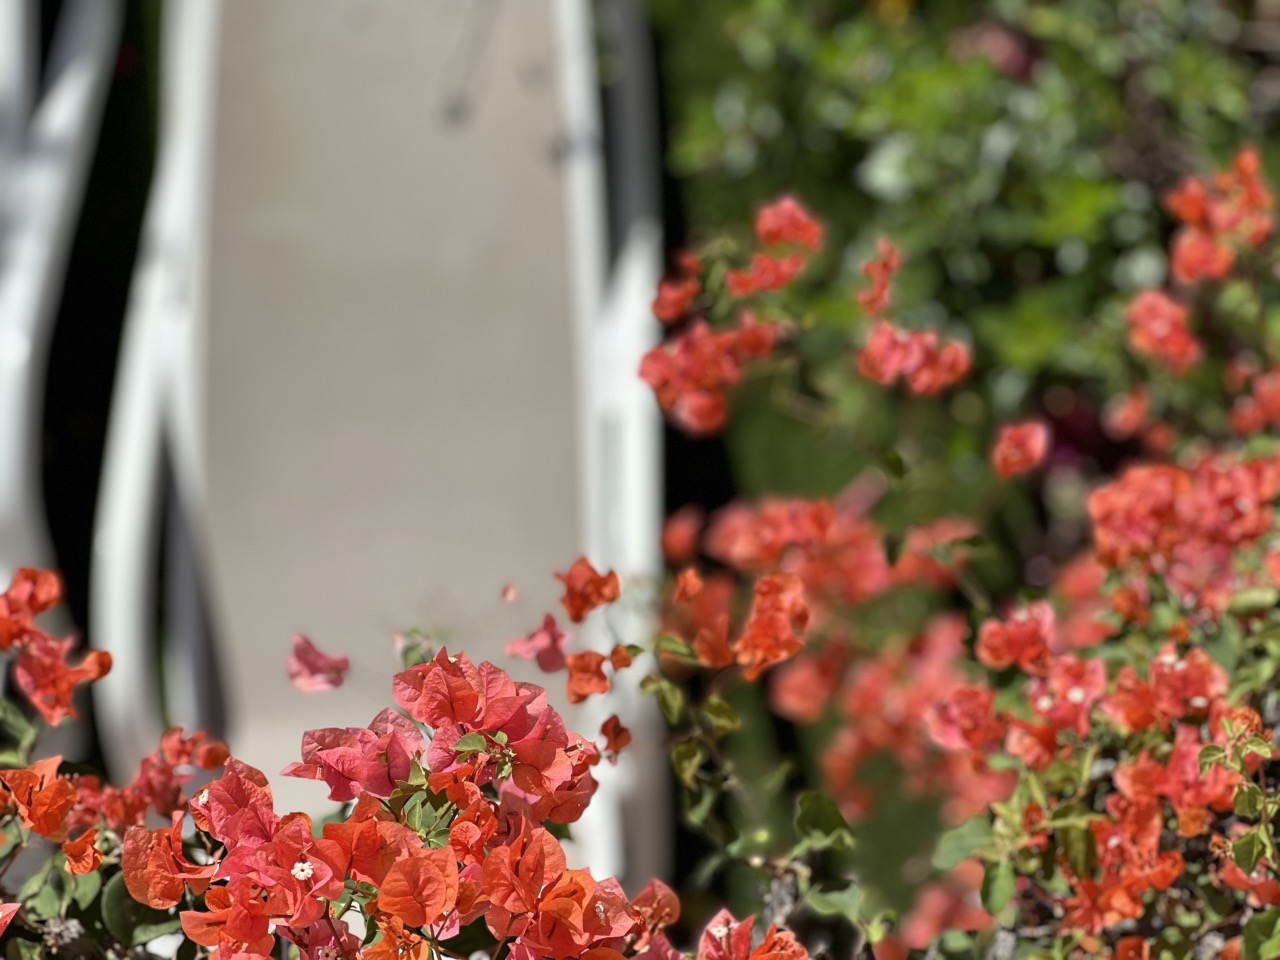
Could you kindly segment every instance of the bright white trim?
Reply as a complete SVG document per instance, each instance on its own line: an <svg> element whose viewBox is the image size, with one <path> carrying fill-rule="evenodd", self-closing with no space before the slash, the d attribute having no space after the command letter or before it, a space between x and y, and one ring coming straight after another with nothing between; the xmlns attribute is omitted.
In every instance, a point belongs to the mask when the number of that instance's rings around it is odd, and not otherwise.
<svg viewBox="0 0 1280 960"><path fill-rule="evenodd" d="M156 556L164 451L171 455L179 497L197 535L204 499L204 472L201 453L202 339L209 184L217 55L221 9L217 0L170 0L163 12L160 136L155 178L144 224L142 245L131 291L108 429L93 548L90 597L96 644L114 655L115 669L95 687L107 759L114 775L127 777L139 759L153 750L163 729L154 662L142 652L154 633L152 572ZM201 681L174 656L165 677L173 721L191 723L197 718L181 715L183 704L195 704L194 685Z"/></svg>
<svg viewBox="0 0 1280 960"><path fill-rule="evenodd" d="M630 600L660 571L657 548L661 503L660 426L637 374L640 357L656 337L650 305L661 267L661 232L655 218L630 223L614 271L608 274L608 212L594 34L589 0L555 0L564 131L563 171L566 187L567 241L576 353L581 535L584 552L596 564L618 570L627 583ZM634 684L619 684L608 699L592 699L575 713L572 726L589 736L616 710L626 724L638 727L637 746L612 769L598 768L601 787L574 833L579 858L600 875L619 875L652 867L628 862L627 836L664 836L666 825L661 801L630 812L623 807L644 785L662 787L662 751L641 752L640 743L657 740L661 734L650 704L641 704ZM608 612L613 626L629 641L638 640L651 625L644 614L626 606ZM579 632L580 643L604 650L613 642L595 615L594 629ZM635 158L638 175L656 175L657 155ZM620 117L619 124L646 124L648 117Z"/></svg>
<svg viewBox="0 0 1280 960"><path fill-rule="evenodd" d="M18 566L51 564L53 557L44 521L40 479L41 447L40 431L47 353L70 245L73 238L116 48L121 16L119 0L77 0L66 5L60 16L46 74L51 78L17 144L10 140L0 205L0 576L5 583ZM17 84L17 89L6 90L5 106L21 112L29 102L34 53L30 45L30 10L11 0L15 9L9 10L0 26L17 31L17 36L6 38L4 82Z"/></svg>

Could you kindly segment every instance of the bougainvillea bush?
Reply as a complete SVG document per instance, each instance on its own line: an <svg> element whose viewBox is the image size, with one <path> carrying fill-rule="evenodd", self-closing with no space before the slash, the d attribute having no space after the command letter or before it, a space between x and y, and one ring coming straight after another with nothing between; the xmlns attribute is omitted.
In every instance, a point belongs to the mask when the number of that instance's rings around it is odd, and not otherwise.
<svg viewBox="0 0 1280 960"><path fill-rule="evenodd" d="M920 428L938 415L905 416L893 441L833 499L775 496L670 518L662 541L673 571L652 641L584 649L550 615L507 648L552 675L571 703L609 695L618 673L637 670L668 724L671 763L685 825L704 836L709 854L678 894L659 878L638 891L570 866L563 845L596 791L594 769L627 749L632 735L616 714L588 737L569 730L543 688L415 636L401 644L405 668L391 679L387 708L364 727L304 731L298 761L274 775L314 779L338 808L324 823L274 808L269 777L200 732L169 731L129 785L114 786L53 756L32 760L35 725L71 719L75 689L104 675L110 659L48 636L36 622L60 595L54 574L23 569L0 600L0 647L11 655L14 698L0 701L6 740L0 777L0 931L10 960L66 954L115 957L176 948L178 956L558 960L799 960L811 956L898 958L1258 958L1280 956L1280 803L1273 727L1280 718L1280 545L1274 506L1280 494L1280 369L1272 365L1280 333L1272 205L1256 150L1243 149L1222 172L1181 182L1163 201L1174 219L1168 288L1142 290L1125 305L1113 362L1094 371L1090 387L1109 397L1106 430L1122 445L1114 464L1085 460L1069 435L1030 402L991 429L980 457ZM653 305L670 334L638 371L677 428L703 435L725 427L744 382L782 366L805 372L803 275L825 244L823 223L789 195L758 211L749 247L728 240L677 258ZM894 284L903 256L887 238L850 288L844 357L783 399L817 424L849 426L846 383L872 388L907 411L974 387L975 346L958 333L909 323L895 313ZM985 575L986 531L1014 490L1078 499L1090 546L1047 564L1020 590ZM607 619L630 585L583 556L558 575L569 622ZM916 494L937 461L959 456L995 494L983 508L924 514ZM297 637L280 670L299 688L335 697L350 664ZM1071 490L1034 486L1064 464L1085 481ZM781 730L795 749L771 752ZM762 690L771 713L749 709Z"/></svg>
<svg viewBox="0 0 1280 960"><path fill-rule="evenodd" d="M750 242L721 242L677 259L654 304L670 335L641 366L660 406L677 428L702 436L723 429L744 384L789 369L798 389L778 399L825 430L828 444L855 444L891 419L898 427L886 448L833 499L767 496L704 516L685 510L669 519L663 542L675 576L658 651L675 674L696 662L695 697L668 705L679 740L672 760L691 797L685 816L718 839L721 855L815 944L872 949L877 957L1266 957L1280 955L1280 858L1271 826L1279 812L1272 727L1280 717L1274 679L1280 666L1280 546L1273 507L1280 490L1280 449L1270 433L1280 418L1273 202L1256 149L1243 149L1223 171L1181 181L1162 200L1173 222L1167 287L1139 290L1114 314L1096 316L1091 336L1110 336L1111 354L1080 386L1105 400L1101 431L1115 445L1104 461L1071 428L1071 396L1024 396L990 432L981 450L956 444L935 404L966 391L999 408L1000 371L975 384L973 369L992 367L971 339L896 315L892 285L902 254L886 239L850 291L842 360L806 355L804 274L823 241L822 224L793 196L760 209ZM988 531L1018 487L1029 501L1074 497L1084 536L1064 530L1058 551L1029 558L1030 585L1000 592L1005 580L983 576ZM716 672L732 664L763 679L770 709L809 758L789 771L778 755L756 767L799 796L800 812L788 825L778 803L763 807L723 757L748 763L780 729L723 704L751 701ZM982 508L922 516L918 494L959 462L988 493ZM737 752L715 742L736 724L751 724L758 741ZM882 391L882 404L849 411L850 384ZM1077 479L1067 490L1051 483L1060 471Z"/></svg>

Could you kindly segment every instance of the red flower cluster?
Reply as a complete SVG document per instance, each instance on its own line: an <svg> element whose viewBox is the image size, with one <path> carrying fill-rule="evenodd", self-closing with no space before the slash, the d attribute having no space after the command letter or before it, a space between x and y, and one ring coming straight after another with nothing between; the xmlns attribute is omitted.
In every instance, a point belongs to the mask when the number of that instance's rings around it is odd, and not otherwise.
<svg viewBox="0 0 1280 960"><path fill-rule="evenodd" d="M692 306L702 289L699 277L702 262L695 255L685 252L676 257L677 271L660 281L657 295L652 307L655 317L663 323L669 325L677 322L689 314Z"/></svg>
<svg viewBox="0 0 1280 960"><path fill-rule="evenodd" d="M740 502L725 508L714 516L704 543L708 555L740 571L751 574L784 569L797 575L810 595L848 604L862 603L885 592L893 585L893 572L885 553L883 532L854 509L836 509L830 501L769 498L754 506Z"/></svg>
<svg viewBox="0 0 1280 960"><path fill-rule="evenodd" d="M661 408L682 430L697 435L711 433L723 426L727 413L726 391L740 381L746 361L766 357L772 350L779 330L775 324L756 322L751 313L744 313L737 329L716 333L702 320L696 321L678 336L648 352L641 361L640 376L654 391Z"/></svg>
<svg viewBox="0 0 1280 960"><path fill-rule="evenodd" d="M864 376L884 386L890 386L903 378L912 393L929 396L939 393L956 384L968 374L972 363L968 348L958 341L940 342L936 331L910 331L899 329L887 321L880 319L873 328L864 347L857 356L858 371Z"/></svg>
<svg viewBox="0 0 1280 960"><path fill-rule="evenodd" d="M748 268L740 270L728 270L725 275L726 288L734 297L745 297L758 293L782 289L790 284L803 270L806 264L805 258L799 254L792 254L781 257L774 257L758 251L753 256Z"/></svg>
<svg viewBox="0 0 1280 960"><path fill-rule="evenodd" d="M794 196L786 195L772 203L760 208L757 213L754 226L757 239L765 246L801 246L817 253L822 247L822 226L799 202Z"/></svg>
<svg viewBox="0 0 1280 960"><path fill-rule="evenodd" d="M759 210L755 222L755 232L758 240L764 247L803 247L815 252L821 249L822 227L794 197L785 196ZM781 289L789 285L806 265L806 257L799 253L776 256L763 252L755 252L747 269L726 271L725 284L728 291L733 297L745 297L757 293Z"/></svg>
<svg viewBox="0 0 1280 960"><path fill-rule="evenodd" d="M1016 772L992 770L987 759L1004 739L1005 722L994 714L994 693L970 684L961 667L966 626L959 616L946 615L933 619L913 643L890 647L854 665L837 696L837 708L844 722L821 759L828 788L839 801L847 817L858 818L866 812L871 799L860 786L857 773L870 757L887 752L896 758L906 778L904 785L916 795L939 795L945 799L944 814L954 824L984 812L990 803L1007 797L1017 779Z"/></svg>
<svg viewBox="0 0 1280 960"><path fill-rule="evenodd" d="M77 665L69 662L69 656L77 645L75 639L55 640L34 625L35 617L59 603L62 588L55 573L23 567L17 571L9 588L0 598L0 651L18 650L14 671L15 681L32 705L50 725L56 725L64 719L78 716L71 702L76 688L104 677L111 667L111 656L104 651L89 650Z"/></svg>
<svg viewBox="0 0 1280 960"><path fill-rule="evenodd" d="M174 812L170 826L158 829L133 826L124 837L122 865L127 887L136 900L161 909L181 904L188 893L203 897L203 908L182 911L183 930L192 941L230 955L265 958L281 937L297 946L307 960L394 960L426 956L429 945L450 939L472 922L482 922L516 960L620 960L623 951L643 949L656 960L677 957L663 931L679 917L679 904L669 889L655 880L631 903L614 879L598 881L585 870L568 869L561 845L540 823L576 820L595 786L590 769L600 758L595 746L567 730L540 687L514 682L497 667L442 650L431 660L396 675L396 701L417 721L433 728L429 746L415 723L388 709L366 729L309 731L303 738L303 763L291 765L286 774L326 780L334 798L356 801L344 821L326 823L318 837L306 815L277 815L268 782L260 772L236 760L188 806L190 817L212 845L208 862L193 862L184 851L182 810ZM363 948L333 903L354 890L363 898L364 914L379 936ZM613 750L621 746L627 732L614 721L605 728ZM410 818L410 797L439 796L439 807L423 806ZM789 936L772 931L776 943L795 943Z"/></svg>
<svg viewBox="0 0 1280 960"><path fill-rule="evenodd" d="M396 700L414 719L433 727L434 733L425 755L434 779L443 785L451 781L484 786L497 781L498 793L509 806L530 811L531 818L566 823L577 820L597 785L589 770L600 758L595 745L567 731L558 713L548 704L545 690L532 684L513 682L501 669L486 661L476 668L464 654L452 656L442 649L434 660L398 674L394 682Z"/></svg>
<svg viewBox="0 0 1280 960"><path fill-rule="evenodd" d="M1166 206L1182 224L1174 237L1171 254L1171 271L1176 283L1189 284L1202 279L1221 280L1232 270L1239 249L1258 249L1271 235L1274 229L1273 196L1260 177L1261 164L1257 149L1245 148L1236 157L1232 167L1219 173L1210 183L1190 176L1165 197Z"/></svg>
<svg viewBox="0 0 1280 960"><path fill-rule="evenodd" d="M1129 342L1134 351L1159 362L1168 368L1174 376L1182 376L1201 359L1203 352L1200 344L1187 327L1188 309L1160 290L1145 290L1130 303L1126 313L1129 332Z"/></svg>
<svg viewBox="0 0 1280 960"><path fill-rule="evenodd" d="M882 237L877 240L877 256L863 266L863 274L870 282L870 286L856 296L869 317L875 317L885 310L889 302L891 280L901 264L901 252L887 239Z"/></svg>
<svg viewBox="0 0 1280 960"><path fill-rule="evenodd" d="M1049 434L1047 425L1037 421L1022 422L1001 427L991 454L992 463L998 475L1003 479L1031 471L1042 463L1048 450Z"/></svg>
<svg viewBox="0 0 1280 960"><path fill-rule="evenodd" d="M617 575L612 570L602 576L585 557L579 557L566 573L557 573L556 577L565 585L565 592L560 602L573 623L581 623L592 610L614 602L620 596L620 587ZM554 620L550 625L554 631Z"/></svg>
<svg viewBox="0 0 1280 960"><path fill-rule="evenodd" d="M1231 597L1244 584L1231 568L1231 551L1249 548L1271 529L1274 518L1273 502L1280 493L1280 457L1243 460L1223 455L1207 455L1186 466L1163 464L1130 467L1115 481L1094 491L1088 498L1088 511L1093 524L1095 549L1099 561L1106 567L1162 576L1174 594L1186 605L1208 611L1222 611Z"/></svg>

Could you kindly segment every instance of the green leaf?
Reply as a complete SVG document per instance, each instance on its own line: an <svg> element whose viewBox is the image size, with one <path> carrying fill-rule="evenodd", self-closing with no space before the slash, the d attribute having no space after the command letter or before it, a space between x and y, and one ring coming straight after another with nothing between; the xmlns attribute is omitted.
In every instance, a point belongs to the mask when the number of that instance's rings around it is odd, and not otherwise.
<svg viewBox="0 0 1280 960"><path fill-rule="evenodd" d="M1231 844L1232 850L1232 858L1238 867L1247 874L1251 874L1257 865L1263 851L1263 842L1258 830L1251 830L1241 836Z"/></svg>
<svg viewBox="0 0 1280 960"><path fill-rule="evenodd" d="M863 895L862 889L854 884L837 890L831 891L821 891L813 888L806 894L805 900L814 911L823 916L837 916L842 917L855 926L859 920L859 909Z"/></svg>
<svg viewBox="0 0 1280 960"><path fill-rule="evenodd" d="M1226 756L1226 751L1224 747L1215 744L1211 744L1202 748L1199 754L1199 770L1202 775L1206 774L1210 768L1222 762Z"/></svg>
<svg viewBox="0 0 1280 960"><path fill-rule="evenodd" d="M1248 739L1242 746L1242 750L1244 754L1255 754L1269 760L1274 755L1274 750L1271 744L1265 738L1255 736Z"/></svg>
<svg viewBox="0 0 1280 960"><path fill-rule="evenodd" d="M702 749L695 741L688 740L679 744L672 750L671 757L673 768L678 778L683 784L691 789L697 787L697 773L706 757Z"/></svg>
<svg viewBox="0 0 1280 960"><path fill-rule="evenodd" d="M719 739L740 728L741 720L734 708L724 699L713 695L708 698L702 706L701 713L708 723L714 736Z"/></svg>
<svg viewBox="0 0 1280 960"><path fill-rule="evenodd" d="M1006 858L987 865L984 875L981 894L983 906L993 915L998 914L1011 899L1015 890L1015 872L1013 860Z"/></svg>
<svg viewBox="0 0 1280 960"><path fill-rule="evenodd" d="M1263 949L1275 939L1277 927L1280 923L1280 908L1273 908L1263 912L1254 914L1244 926L1242 940L1241 960L1273 960L1278 954Z"/></svg>
<svg viewBox="0 0 1280 960"><path fill-rule="evenodd" d="M825 849L850 850L853 846L853 837L848 825L834 801L827 795L814 791L805 791L797 797L795 828L799 841L793 856L798 856L807 851Z"/></svg>
<svg viewBox="0 0 1280 960"><path fill-rule="evenodd" d="M662 634L655 642L655 652L671 655L688 660L696 660L696 654L693 647L683 639L670 634ZM633 654L633 659L637 655Z"/></svg>
<svg viewBox="0 0 1280 960"><path fill-rule="evenodd" d="M45 953L45 949L42 944L32 941L15 937L9 940L6 949L6 960L43 960Z"/></svg>
<svg viewBox="0 0 1280 960"><path fill-rule="evenodd" d="M678 725L684 708L685 698L683 691L677 686L665 678L655 675L649 675L639 684L642 692L655 694L661 711L667 723L672 726Z"/></svg>
<svg viewBox="0 0 1280 960"><path fill-rule="evenodd" d="M123 944L133 947L141 945L157 937L177 930L180 926L180 918L142 904L133 899L125 886L123 873L117 873L108 881L103 889L100 904L103 921L109 933Z"/></svg>
<svg viewBox="0 0 1280 960"><path fill-rule="evenodd" d="M476 732L472 732L464 735L452 745L452 749L461 753L483 752L487 751L488 743L484 734Z"/></svg>
<svg viewBox="0 0 1280 960"><path fill-rule="evenodd" d="M47 883L39 888L35 894L24 902L24 908L30 917L40 920L47 919L59 915L62 907L62 901L59 888L52 883Z"/></svg>
<svg viewBox="0 0 1280 960"><path fill-rule="evenodd" d="M901 454L895 448L889 448L884 451L881 456L881 462L890 475L895 479L902 479L906 476L907 470L907 466Z"/></svg>
<svg viewBox="0 0 1280 960"><path fill-rule="evenodd" d="M696 827L701 827L706 824L709 816L715 808L715 803L721 793L718 789L708 784L703 784L698 788L684 793L682 804L685 821Z"/></svg>
<svg viewBox="0 0 1280 960"><path fill-rule="evenodd" d="M46 919L57 914L60 908L60 886L55 888L55 879L57 873L54 869L54 859L50 858L26 880L18 891L17 900L23 904L29 914L36 919Z"/></svg>
<svg viewBox="0 0 1280 960"><path fill-rule="evenodd" d="M1280 598L1280 591L1273 587L1258 586L1244 589L1234 595L1228 605L1229 612L1240 615L1246 615L1258 613L1275 607Z"/></svg>
<svg viewBox="0 0 1280 960"><path fill-rule="evenodd" d="M1060 806L1054 813L1052 822L1058 831L1062 851L1072 871L1078 876L1086 876L1092 872L1096 856L1096 849L1094 837L1087 824L1096 817L1079 803L1068 803Z"/></svg>
<svg viewBox="0 0 1280 960"><path fill-rule="evenodd" d="M8 699L0 699L0 768L22 767L28 764L31 750L37 737L37 729L26 717L16 703Z"/></svg>
<svg viewBox="0 0 1280 960"><path fill-rule="evenodd" d="M88 910L101 891L102 883L102 874L97 870L91 872L75 876L71 883L71 898L81 910Z"/></svg>
<svg viewBox="0 0 1280 960"><path fill-rule="evenodd" d="M932 859L932 864L935 869L948 872L992 841L992 830L989 820L984 816L971 819L943 833L940 837Z"/></svg>
<svg viewBox="0 0 1280 960"><path fill-rule="evenodd" d="M181 929L181 917L175 916L160 922L150 923L142 923L134 928L132 946L136 947L142 946L159 937L174 933Z"/></svg>
<svg viewBox="0 0 1280 960"><path fill-rule="evenodd" d="M426 824L424 820L424 802L426 798L425 792L419 792L412 795L404 805L400 814L402 821L409 829L420 833Z"/></svg>
<svg viewBox="0 0 1280 960"><path fill-rule="evenodd" d="M1251 782L1246 782L1239 785L1234 797L1234 809L1238 816L1250 818L1255 818L1260 814L1263 803L1263 795L1261 789L1255 784Z"/></svg>

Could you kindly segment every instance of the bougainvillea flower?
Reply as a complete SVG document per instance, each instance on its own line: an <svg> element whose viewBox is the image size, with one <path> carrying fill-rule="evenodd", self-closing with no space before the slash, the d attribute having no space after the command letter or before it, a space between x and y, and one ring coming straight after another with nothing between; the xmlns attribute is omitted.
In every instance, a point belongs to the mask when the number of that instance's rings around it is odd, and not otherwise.
<svg viewBox="0 0 1280 960"><path fill-rule="evenodd" d="M632 734L621 722L617 715L613 714L603 722L601 729L601 735L606 739L605 756L612 762L616 762L617 755L631 743Z"/></svg>
<svg viewBox="0 0 1280 960"><path fill-rule="evenodd" d="M219 866L215 863L199 865L187 860L182 845L182 814L177 813L170 827L151 830L140 826L129 828L124 837L121 864L126 886L131 896L137 901L159 909L175 906L182 901L188 888L197 895L204 893Z"/></svg>
<svg viewBox="0 0 1280 960"><path fill-rule="evenodd" d="M809 956L808 951L796 939L792 932L778 929L777 924L771 924L760 944L753 949L749 955L749 960L808 960Z"/></svg>
<svg viewBox="0 0 1280 960"><path fill-rule="evenodd" d="M701 292L701 284L698 277L667 277L659 282L658 291L652 307L655 317L664 324L670 324L676 322L688 313L693 303Z"/></svg>
<svg viewBox="0 0 1280 960"><path fill-rule="evenodd" d="M754 923L754 916L750 916L742 921L737 921L727 909L721 909L706 926L700 939L696 960L747 960L751 947L751 930Z"/></svg>
<svg viewBox="0 0 1280 960"><path fill-rule="evenodd" d="M1188 309L1159 290L1147 290L1138 294L1128 307L1126 314L1129 331L1129 342L1134 351L1166 366L1174 376L1182 376L1201 359L1203 350L1187 327Z"/></svg>
<svg viewBox="0 0 1280 960"><path fill-rule="evenodd" d="M220 954L225 951L228 956L270 957L275 945L275 937L270 933L271 919L267 914L266 905L255 891L254 884L247 878L236 878L224 886L213 886L205 893L205 911L182 911L180 915L183 932L195 943L208 947L216 947Z"/></svg>
<svg viewBox="0 0 1280 960"><path fill-rule="evenodd" d="M458 890L458 870L451 846L442 848L421 850L394 863L383 879L378 892L378 908L398 917L408 926L419 927L435 924L455 906Z"/></svg>
<svg viewBox="0 0 1280 960"><path fill-rule="evenodd" d="M696 597L702 590L704 582L694 567L688 567L678 573L676 579L676 588L672 596L672 602L678 605L687 603Z"/></svg>
<svg viewBox="0 0 1280 960"><path fill-rule="evenodd" d="M605 656L595 651L580 652L566 655L566 665L568 673L567 686L567 698L570 703L581 703L593 694L602 694L608 692L610 686L608 678L604 674L603 665L606 661Z"/></svg>
<svg viewBox="0 0 1280 960"><path fill-rule="evenodd" d="M646 948L654 936L677 921L680 915L680 901L676 894L667 884L655 878L650 880L643 890L632 900L632 906L641 918L642 930L635 942L635 951L640 952Z"/></svg>
<svg viewBox="0 0 1280 960"><path fill-rule="evenodd" d="M862 375L884 386L891 386L900 379L904 379L913 394L933 396L954 385L967 375L971 366L971 358L967 347L956 341L940 342L936 331L905 331L884 320L879 320L869 333L865 346L856 356L857 368Z"/></svg>
<svg viewBox="0 0 1280 960"><path fill-rule="evenodd" d="M361 939L351 932L344 920L340 918L326 917L308 926L299 927L284 925L278 926L274 929L284 939L298 947L301 960L336 960L341 957L354 957L360 954Z"/></svg>
<svg viewBox="0 0 1280 960"><path fill-rule="evenodd" d="M324 781L330 788L329 799L348 802L364 792L376 797L390 797L397 781L409 780L412 762L424 751L425 743L418 726L388 707L380 712L366 728L327 728L305 731L302 741L302 761L289 764L281 775Z"/></svg>
<svg viewBox="0 0 1280 960"><path fill-rule="evenodd" d="M1042 463L1048 450L1049 434L1047 426L1039 421L1002 425L992 450L991 461L1000 478L1007 478L1031 471Z"/></svg>
<svg viewBox="0 0 1280 960"><path fill-rule="evenodd" d="M1191 227L1184 227L1175 233L1170 254L1170 272L1175 282L1181 284L1192 284L1202 279L1221 280L1227 276L1235 262L1235 253L1231 246L1207 230Z"/></svg>
<svg viewBox="0 0 1280 960"><path fill-rule="evenodd" d="M0 596L0 651L10 649L31 639L34 632L33 621L38 614L55 606L61 598L61 582L55 573L30 568L21 568L16 571L6 592Z"/></svg>
<svg viewBox="0 0 1280 960"><path fill-rule="evenodd" d="M828 710L831 699L839 685L847 652L844 644L830 641L818 653L802 652L791 661L778 665L771 674L768 690L768 700L771 711L795 723L814 723Z"/></svg>
<svg viewBox="0 0 1280 960"><path fill-rule="evenodd" d="M986 666L999 670L1015 665L1025 672L1043 676L1049 665L1049 648L1054 629L1054 611L1046 601L1037 601L1015 611L1005 620L988 619L981 625L975 650L978 659Z"/></svg>
<svg viewBox="0 0 1280 960"><path fill-rule="evenodd" d="M505 802L527 804L530 816L564 823L577 819L597 784L588 769L599 761L599 751L586 740L567 731L559 714L548 704L546 690L531 684L514 682L501 669L487 662L476 668L464 654L452 656L443 648L433 660L401 672L393 680L396 699L412 717L435 728L426 755L432 789L441 790L463 779L482 785L509 774L497 787ZM471 748L460 747L467 734L481 734L480 742L471 737Z"/></svg>
<svg viewBox="0 0 1280 960"><path fill-rule="evenodd" d="M74 718L78 715L72 705L72 698L77 686L98 680L109 672L111 665L111 654L100 650L88 650L80 663L73 666L67 662L67 656L76 645L74 637L59 641L40 633L19 652L14 667L14 676L18 686L50 726L55 726L66 718Z"/></svg>
<svg viewBox="0 0 1280 960"><path fill-rule="evenodd" d="M67 840L61 845L66 861L67 868L71 874L84 874L96 871L101 864L103 859L102 852L96 848L95 843L98 833L97 828L91 828L74 840Z"/></svg>
<svg viewBox="0 0 1280 960"><path fill-rule="evenodd" d="M273 797L266 779L260 770L231 757L226 763L224 774L200 791L190 804L192 817L198 826L231 849L241 845L253 845L269 842L274 835L281 818L274 811Z"/></svg>
<svg viewBox="0 0 1280 960"><path fill-rule="evenodd" d="M565 854L559 843L544 829L522 820L508 841L494 848L482 863L480 885L492 906L486 916L486 922L496 938L505 936L514 917L531 913L537 909L542 891L551 885L566 869Z"/></svg>
<svg viewBox="0 0 1280 960"><path fill-rule="evenodd" d="M640 919L627 900L615 879L596 881L587 870L566 870L542 893L536 910L520 938L532 957L575 957L596 949L617 950L625 946L625 940L638 926Z"/></svg>
<svg viewBox="0 0 1280 960"><path fill-rule="evenodd" d="M566 586L561 602L569 618L575 623L581 623L588 613L600 606L614 602L620 596L620 587L617 575L612 570L605 574L599 573L585 557L578 557L567 572L554 575Z"/></svg>
<svg viewBox="0 0 1280 960"><path fill-rule="evenodd" d="M507 655L527 659L534 659L542 671L550 673L557 672L565 667L565 657L564 648L567 636L558 630L554 617L546 613L542 626L524 637L514 640L507 644L505 651Z"/></svg>
<svg viewBox="0 0 1280 960"><path fill-rule="evenodd" d="M947 700L934 706L926 716L929 735L936 744L950 750L972 749L989 752L1000 745L1005 738L1006 726L994 711L995 691L974 687L961 687L950 694Z"/></svg>
<svg viewBox="0 0 1280 960"><path fill-rule="evenodd" d="M65 838L66 832L65 820L78 798L78 791L69 779L59 776L57 771L62 759L60 755L31 763L27 768L0 771L0 780L8 790L24 826L49 839L59 841Z"/></svg>
<svg viewBox="0 0 1280 960"><path fill-rule="evenodd" d="M744 668L744 677L750 682L768 667L791 658L805 646L802 634L809 621L809 609L805 601L803 586L798 576L789 572L763 575L755 584L751 609L742 632L734 642L732 648L736 662Z"/></svg>
<svg viewBox="0 0 1280 960"><path fill-rule="evenodd" d="M786 287L805 267L805 258L797 254L776 258L763 253L755 253L749 267L744 270L730 270L726 272L725 279L726 288L734 297L745 297L755 293L776 290Z"/></svg>
<svg viewBox="0 0 1280 960"><path fill-rule="evenodd" d="M870 286L857 295L857 299L869 316L875 316L881 313L889 304L890 283L901 262L901 252L887 239L882 237L877 240L877 256L862 267L864 275L870 282Z"/></svg>
<svg viewBox="0 0 1280 960"><path fill-rule="evenodd" d="M972 522L964 518L953 516L945 516L909 529L904 536L901 549L893 570L894 581L901 584L922 583L940 589L948 588L955 582L955 574L964 566L967 559L967 550L958 542L974 537L978 531Z"/></svg>
<svg viewBox="0 0 1280 960"><path fill-rule="evenodd" d="M0 903L0 934L3 934L17 913L21 908L21 904L17 903Z"/></svg>
<svg viewBox="0 0 1280 960"><path fill-rule="evenodd" d="M1106 666L1100 659L1083 660L1070 654L1053 658L1049 664L1047 676L1035 679L1028 685L1027 696L1034 712L1059 729L1072 729L1081 737L1086 736L1091 728L1090 715L1092 707L1104 693L1107 685Z"/></svg>
<svg viewBox="0 0 1280 960"><path fill-rule="evenodd" d="M741 380L746 361L766 357L778 338L778 324L757 322L749 312L743 312L737 329L715 331L701 318L676 336L646 353L641 362L640 378L652 388L661 409L676 426L692 435L704 435L715 431L723 425L728 410L726 392Z"/></svg>
<svg viewBox="0 0 1280 960"><path fill-rule="evenodd" d="M941 882L927 884L918 891L912 908L903 918L899 932L904 943L912 948L923 949L945 930L982 930L992 923L992 917L979 905L977 895L982 883L983 869L977 861L969 860L963 862L945 875Z"/></svg>
<svg viewBox="0 0 1280 960"><path fill-rule="evenodd" d="M342 823L326 823L323 828L323 837L337 844L349 866L350 875L358 881L378 885L395 862L421 848L421 836L396 821L374 818L374 812L388 816L381 803L371 810L362 810L358 803L350 817Z"/></svg>
<svg viewBox="0 0 1280 960"><path fill-rule="evenodd" d="M304 634L295 634L292 643L292 650L285 663L289 679L296 688L305 692L334 690L341 686L350 667L350 659L345 656L331 656L320 652Z"/></svg>
<svg viewBox="0 0 1280 960"><path fill-rule="evenodd" d="M785 245L804 246L816 252L822 247L822 226L793 195L784 195L772 203L761 207L757 212L754 225L755 233L760 242L766 246Z"/></svg>
<svg viewBox="0 0 1280 960"><path fill-rule="evenodd" d="M1104 411L1103 426L1109 437L1118 440L1127 439L1137 434L1146 423L1150 404L1148 392L1139 386L1109 403Z"/></svg>
<svg viewBox="0 0 1280 960"><path fill-rule="evenodd" d="M661 543L663 556L667 563L673 567L689 563L696 557L698 550L698 542L704 519L704 511L698 505L687 505L672 513L664 522L661 535Z"/></svg>
<svg viewBox="0 0 1280 960"><path fill-rule="evenodd" d="M676 268L673 274L660 281L656 298L652 306L655 317L664 324L673 324L687 315L701 291L699 276L702 266L699 258L687 252L683 252L676 255Z"/></svg>
<svg viewBox="0 0 1280 960"><path fill-rule="evenodd" d="M199 730L184 738L182 728L176 727L163 733L158 749L140 761L138 774L125 790L130 794L129 800L136 798L167 820L176 812L185 809L187 800L183 787L192 780L192 766L211 771L221 767L229 757L227 745Z"/></svg>

